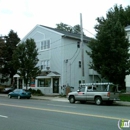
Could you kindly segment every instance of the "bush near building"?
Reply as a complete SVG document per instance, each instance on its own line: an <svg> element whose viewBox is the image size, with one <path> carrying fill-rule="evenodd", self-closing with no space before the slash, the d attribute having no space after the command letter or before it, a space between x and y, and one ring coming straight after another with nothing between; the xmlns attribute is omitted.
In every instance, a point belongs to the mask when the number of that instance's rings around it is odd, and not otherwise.
<svg viewBox="0 0 130 130"><path fill-rule="evenodd" d="M32 89L30 87L29 91L30 91L32 95L39 96L44 96L44 94L40 91L42 90L36 89L38 90Z"/></svg>

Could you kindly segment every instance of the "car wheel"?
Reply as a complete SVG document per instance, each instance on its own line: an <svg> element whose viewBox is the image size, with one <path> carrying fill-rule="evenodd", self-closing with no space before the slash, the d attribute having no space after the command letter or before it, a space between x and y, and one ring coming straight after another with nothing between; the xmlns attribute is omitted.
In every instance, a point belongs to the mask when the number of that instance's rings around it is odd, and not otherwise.
<svg viewBox="0 0 130 130"><path fill-rule="evenodd" d="M19 99L22 97L18 96L18 100Z"/></svg>
<svg viewBox="0 0 130 130"><path fill-rule="evenodd" d="M70 96L69 99L70 104L71 103L75 103L75 99L74 96Z"/></svg>
<svg viewBox="0 0 130 130"><path fill-rule="evenodd" d="M102 101L101 97L96 97L95 100L96 105L101 105Z"/></svg>
<svg viewBox="0 0 130 130"><path fill-rule="evenodd" d="M9 98L11 98L11 95L8 95Z"/></svg>

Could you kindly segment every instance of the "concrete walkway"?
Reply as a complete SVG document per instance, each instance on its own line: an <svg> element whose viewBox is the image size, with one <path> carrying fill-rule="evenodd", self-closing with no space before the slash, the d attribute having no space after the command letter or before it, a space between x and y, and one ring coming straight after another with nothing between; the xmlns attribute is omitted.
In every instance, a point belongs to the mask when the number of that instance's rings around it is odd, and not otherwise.
<svg viewBox="0 0 130 130"><path fill-rule="evenodd" d="M58 101L65 102L69 102L67 98L66 97L54 96L33 96L33 94L31 98L33 99L42 100ZM113 104L124 106L130 106L130 102L118 101L117 101ZM8 97L8 95L6 94L0 94L0 98L1 96L5 97Z"/></svg>

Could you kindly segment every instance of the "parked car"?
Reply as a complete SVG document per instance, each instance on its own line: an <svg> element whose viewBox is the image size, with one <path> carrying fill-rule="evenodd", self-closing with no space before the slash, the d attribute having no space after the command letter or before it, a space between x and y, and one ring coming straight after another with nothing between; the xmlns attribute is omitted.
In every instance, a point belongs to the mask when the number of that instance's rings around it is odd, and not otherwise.
<svg viewBox="0 0 130 130"><path fill-rule="evenodd" d="M15 90L9 93L8 96L9 98L16 97L19 99L21 98L25 98L30 99L31 97L31 92L28 92L22 89L15 89Z"/></svg>
<svg viewBox="0 0 130 130"><path fill-rule="evenodd" d="M7 87L9 88L5 88L2 90L2 94L3 93L9 94L8 93L13 91L15 88L13 87Z"/></svg>
<svg viewBox="0 0 130 130"><path fill-rule="evenodd" d="M68 95L68 99L70 102L71 103L75 103L75 101L80 101L81 103L85 103L87 101L95 101L95 104L99 105L103 102L105 102L110 105L111 104L115 101L119 101L120 100L119 98L119 94L117 85L115 85L111 83L84 83L86 84L81 84L81 85L80 89L75 92L70 92Z"/></svg>

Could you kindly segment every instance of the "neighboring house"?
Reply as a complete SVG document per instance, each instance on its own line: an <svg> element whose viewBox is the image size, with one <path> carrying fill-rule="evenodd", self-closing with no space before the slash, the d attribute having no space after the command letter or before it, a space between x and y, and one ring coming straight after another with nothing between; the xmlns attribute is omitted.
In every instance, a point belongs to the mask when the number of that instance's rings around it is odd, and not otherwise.
<svg viewBox="0 0 130 130"><path fill-rule="evenodd" d="M90 39L89 37L84 37L84 43L83 41L84 49L84 76L82 76L82 72L81 53L81 49L79 46L80 36L79 34L71 33L48 27L41 25L37 25L23 38L21 42L26 40L28 38L32 38L35 40L38 50L39 53L38 57L39 59L38 66L42 69L42 73L34 79L32 79L31 85L33 89L39 89L45 94L61 94L61 93L65 94L66 88L68 86L73 90L77 90L79 86L80 83L87 82L94 82L98 81L100 82L101 80L99 76L96 72L91 69L89 69L89 63L91 60L89 56L87 55L86 51L90 50L89 49L87 45L87 44Z"/></svg>
<svg viewBox="0 0 130 130"><path fill-rule="evenodd" d="M126 90L129 91L130 91L130 75L127 75L125 80L126 82ZM130 25L126 27L125 30L127 33L127 37L129 41L130 44ZM130 52L130 51L129 50L129 52Z"/></svg>

